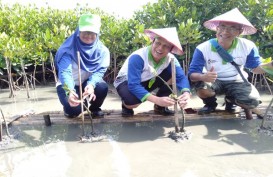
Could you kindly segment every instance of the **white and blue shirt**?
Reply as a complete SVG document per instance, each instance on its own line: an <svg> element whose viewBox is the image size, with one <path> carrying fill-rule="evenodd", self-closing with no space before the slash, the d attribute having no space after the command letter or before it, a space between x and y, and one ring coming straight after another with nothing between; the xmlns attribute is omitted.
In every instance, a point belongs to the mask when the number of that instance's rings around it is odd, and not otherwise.
<svg viewBox="0 0 273 177"><path fill-rule="evenodd" d="M194 52L192 60L190 66L188 75L190 76L193 73L203 73L209 70L213 67L217 74L217 79L224 81L238 80L242 80L242 79L235 67L230 63L225 62L217 52L215 48L211 44L210 40L209 40L197 46ZM244 71L244 68L253 69L257 67L262 63L258 50L256 46L252 41L242 38L235 38L230 49L228 51L234 59L234 62L239 65L240 69L246 79L248 76L247 72Z"/></svg>
<svg viewBox="0 0 273 177"><path fill-rule="evenodd" d="M154 78L167 68L171 75L171 59L174 58L176 70L176 76L177 88L181 93L185 91L190 91L190 88L188 79L180 65L178 61L174 55L170 53L163 59L159 63L155 63L151 55L151 46L150 46L139 49L131 54L125 61L116 78L113 85L117 88L119 84L123 83L124 81L128 81L128 87L129 91L133 94L140 100L143 102L150 94L140 83L150 80Z"/></svg>

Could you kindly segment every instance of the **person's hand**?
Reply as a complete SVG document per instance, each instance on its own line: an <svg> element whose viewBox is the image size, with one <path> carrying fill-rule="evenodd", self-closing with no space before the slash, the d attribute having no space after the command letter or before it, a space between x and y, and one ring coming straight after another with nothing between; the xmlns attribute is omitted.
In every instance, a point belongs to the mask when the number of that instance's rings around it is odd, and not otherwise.
<svg viewBox="0 0 273 177"><path fill-rule="evenodd" d="M68 102L71 107L75 107L79 105L81 102L79 99L79 96L74 91L70 91L69 94L68 98Z"/></svg>
<svg viewBox="0 0 273 177"><path fill-rule="evenodd" d="M177 100L178 102L178 104L181 108L185 108L187 105L190 99L190 93L189 92L185 92L179 96Z"/></svg>
<svg viewBox="0 0 273 177"><path fill-rule="evenodd" d="M176 102L174 99L166 96L164 97L158 97L157 101L158 102L154 103L162 107L166 107L173 106Z"/></svg>
<svg viewBox="0 0 273 177"><path fill-rule="evenodd" d="M212 66L211 68L207 73L203 74L203 81L206 82L211 82L211 83L215 82L215 81L217 78L217 72L214 71L214 67Z"/></svg>
<svg viewBox="0 0 273 177"><path fill-rule="evenodd" d="M92 99L94 101L96 99L96 95L94 93L94 87L90 84L88 85L84 88L83 99L83 100L87 98L88 98L89 103Z"/></svg>

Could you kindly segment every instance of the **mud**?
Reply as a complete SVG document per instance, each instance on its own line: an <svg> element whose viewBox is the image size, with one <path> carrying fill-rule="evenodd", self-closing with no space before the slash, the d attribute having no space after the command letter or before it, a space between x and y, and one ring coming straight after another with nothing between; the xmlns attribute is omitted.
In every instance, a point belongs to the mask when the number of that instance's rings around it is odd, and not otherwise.
<svg viewBox="0 0 273 177"><path fill-rule="evenodd" d="M169 133L174 131L174 122L169 120L140 122L106 123L95 123L94 128L97 133L105 137L99 141L85 142L80 141L82 130L82 124L53 124L49 126L43 125L10 125L9 132L14 136L11 143L3 144L0 149L0 176L20 177L24 176L55 177L74 177L78 176L87 177L153 177L157 176L164 177L235 177L273 177L272 167L273 163L273 137L258 131L262 120L258 119L251 120L239 119L213 119L206 119L186 120L185 129L192 137L185 141L177 142L169 137ZM37 97L29 99L24 98L24 94L12 102L6 98L7 92L0 92L1 99L0 103L6 114L17 112L28 109L33 109L38 113L49 109L58 111L62 109L58 101L53 87L39 89L35 93ZM110 94L106 103L111 102L111 108L120 109L120 102L115 94ZM152 104L147 104L136 110L140 112L144 109L152 109ZM85 124L85 133L91 133L91 125ZM197 105L201 100L197 100L191 104ZM103 109L109 108L105 104ZM268 95L267 101L271 99Z"/></svg>

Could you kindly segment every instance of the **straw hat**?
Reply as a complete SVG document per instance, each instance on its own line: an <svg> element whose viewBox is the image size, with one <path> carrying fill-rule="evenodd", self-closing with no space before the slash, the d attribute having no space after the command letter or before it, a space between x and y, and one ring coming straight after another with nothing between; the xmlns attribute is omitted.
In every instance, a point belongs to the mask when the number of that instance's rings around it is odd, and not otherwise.
<svg viewBox="0 0 273 177"><path fill-rule="evenodd" d="M243 25L243 30L242 35L250 35L256 33L257 29L247 20L237 8L236 8L227 12L212 19L205 22L204 21L204 26L209 29L215 31L216 31L216 27L218 26L220 22L226 22L235 23Z"/></svg>
<svg viewBox="0 0 273 177"><path fill-rule="evenodd" d="M151 40L152 41L156 38L154 37L159 37L163 38L167 41L173 45L171 52L178 55L182 55L183 53L183 51L179 40L177 31L175 27L171 27L169 28L151 29L145 29L144 32Z"/></svg>
<svg viewBox="0 0 273 177"><path fill-rule="evenodd" d="M78 24L79 26L79 31L88 31L93 32L97 34L100 32L101 22L100 16L93 14L84 14L80 16Z"/></svg>

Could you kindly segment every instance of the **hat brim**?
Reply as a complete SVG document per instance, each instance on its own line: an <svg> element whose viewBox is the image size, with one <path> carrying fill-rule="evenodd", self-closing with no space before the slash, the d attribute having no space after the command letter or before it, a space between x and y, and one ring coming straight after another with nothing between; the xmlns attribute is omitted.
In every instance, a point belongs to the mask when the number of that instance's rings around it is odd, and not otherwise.
<svg viewBox="0 0 273 177"><path fill-rule="evenodd" d="M216 31L217 30L217 26L222 22L226 22L238 24L242 25L243 30L241 34L244 35L249 35L253 34L257 32L257 30L245 17L238 9L239 8L235 8L225 13L205 22L204 23L203 25L207 28L211 30Z"/></svg>
<svg viewBox="0 0 273 177"><path fill-rule="evenodd" d="M98 28L96 28L88 26L81 26L83 27L79 26L79 31L86 31L93 32L97 34L99 33L100 29Z"/></svg>
<svg viewBox="0 0 273 177"><path fill-rule="evenodd" d="M241 35L248 35L255 34L257 31L257 29L252 26L245 25L237 22L225 20L211 20L204 22L204 24L203 25L208 29L215 31L217 31L217 28L221 22L233 23L242 25L243 27L242 26L243 31L242 31Z"/></svg>
<svg viewBox="0 0 273 177"><path fill-rule="evenodd" d="M152 42L156 37L160 37L167 41L173 45L171 52L172 53L179 55L183 55L183 50L179 41L179 39L177 33L175 28L174 28L172 29L170 28L168 29L145 29L144 32L150 39ZM176 31L172 30L175 29L175 30ZM167 32L168 31L170 32Z"/></svg>

